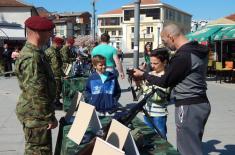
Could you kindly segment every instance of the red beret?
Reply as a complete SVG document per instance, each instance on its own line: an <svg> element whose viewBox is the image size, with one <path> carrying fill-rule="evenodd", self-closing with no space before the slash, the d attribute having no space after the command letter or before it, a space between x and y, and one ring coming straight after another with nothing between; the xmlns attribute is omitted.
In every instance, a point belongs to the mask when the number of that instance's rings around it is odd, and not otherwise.
<svg viewBox="0 0 235 155"><path fill-rule="evenodd" d="M75 40L74 42L74 38L70 37L71 38L67 38L67 43L74 44Z"/></svg>
<svg viewBox="0 0 235 155"><path fill-rule="evenodd" d="M53 40L53 42L59 45L62 45L64 41L62 38L58 37L54 37Z"/></svg>
<svg viewBox="0 0 235 155"><path fill-rule="evenodd" d="M33 30L40 31L48 31L52 30L55 26L53 22L48 19L44 17L36 16L31 16L33 17L29 17L25 22L25 26Z"/></svg>

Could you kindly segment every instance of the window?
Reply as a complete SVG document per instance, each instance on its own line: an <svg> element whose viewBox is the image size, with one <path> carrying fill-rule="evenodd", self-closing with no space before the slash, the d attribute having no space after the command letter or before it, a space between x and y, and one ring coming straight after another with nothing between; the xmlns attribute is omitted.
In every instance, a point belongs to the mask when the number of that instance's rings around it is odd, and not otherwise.
<svg viewBox="0 0 235 155"><path fill-rule="evenodd" d="M147 18L148 17L153 17L153 19L160 19L160 8L155 8L153 9L142 9L140 10L140 14L145 14ZM134 18L134 10L124 10L124 21L128 21L131 19L129 18Z"/></svg>
<svg viewBox="0 0 235 155"><path fill-rule="evenodd" d="M167 8L165 10L165 19L169 19L169 12Z"/></svg>
<svg viewBox="0 0 235 155"><path fill-rule="evenodd" d="M119 30L118 33L119 35L123 35L121 30Z"/></svg>
<svg viewBox="0 0 235 155"><path fill-rule="evenodd" d="M119 48L120 46L120 42L116 42L116 48Z"/></svg>
<svg viewBox="0 0 235 155"><path fill-rule="evenodd" d="M140 10L140 14L145 14L147 18L148 17L152 17L154 19L160 19L160 8L155 8L153 9L142 9Z"/></svg>
<svg viewBox="0 0 235 155"><path fill-rule="evenodd" d="M62 37L63 36L66 34L64 34L64 30L60 30L59 33Z"/></svg>
<svg viewBox="0 0 235 155"><path fill-rule="evenodd" d="M131 27L131 32L134 33L134 27Z"/></svg>
<svg viewBox="0 0 235 155"><path fill-rule="evenodd" d="M113 17L109 18L102 18L98 19L98 25L104 26L109 25L120 25L120 17Z"/></svg>
<svg viewBox="0 0 235 155"><path fill-rule="evenodd" d="M131 49L134 49L134 42L131 42Z"/></svg>
<svg viewBox="0 0 235 155"><path fill-rule="evenodd" d="M150 34L153 33L153 27L147 27L146 32L146 34Z"/></svg>
<svg viewBox="0 0 235 155"><path fill-rule="evenodd" d="M178 12L177 20L180 24L181 20L181 14L182 13Z"/></svg>
<svg viewBox="0 0 235 155"><path fill-rule="evenodd" d="M187 15L184 15L184 24L192 23L191 22L191 17Z"/></svg>
<svg viewBox="0 0 235 155"><path fill-rule="evenodd" d="M134 18L134 10L124 10L124 21L128 21L131 19L129 18Z"/></svg>
<svg viewBox="0 0 235 155"><path fill-rule="evenodd" d="M112 31L112 33L111 34L115 36L116 35L116 31Z"/></svg>

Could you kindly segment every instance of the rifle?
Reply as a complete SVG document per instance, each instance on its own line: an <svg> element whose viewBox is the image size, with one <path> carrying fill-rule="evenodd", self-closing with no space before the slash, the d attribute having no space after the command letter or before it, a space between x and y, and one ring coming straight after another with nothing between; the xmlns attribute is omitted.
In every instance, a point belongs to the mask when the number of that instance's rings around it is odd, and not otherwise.
<svg viewBox="0 0 235 155"><path fill-rule="evenodd" d="M145 115L146 115L149 120L149 121L156 131L159 136L164 139L166 138L161 134L161 133L157 126L154 124L150 118L150 116L146 110L145 111L144 106L146 103L147 99L153 96L155 92L156 93L160 94L158 95L160 96L164 96L165 98L166 94L163 90L162 90L158 88L153 88L153 89L150 93L146 94L142 100L132 108L130 110L127 114L125 114L119 118L117 118L118 121L123 124L127 126L131 123L131 122L136 116L140 111L143 111Z"/></svg>
<svg viewBox="0 0 235 155"><path fill-rule="evenodd" d="M158 128L152 121L147 111L143 108L146 103L147 99L153 95L155 94L153 93L158 93L160 97L161 96L166 96L166 93L162 90L158 88L153 88L153 90L144 96L144 98L132 108L126 113L121 116L117 118L117 122L118 121L124 125L128 126L131 122L136 116L140 111L143 111L147 117L154 128L156 132L161 138L165 139L165 138L161 133ZM89 155L93 152L91 150L93 149L95 142L94 142L95 140L93 139L79 152L79 155ZM101 131L98 131L98 136L103 139L107 139L106 138L108 131L109 128L111 124L111 121L109 124L101 129Z"/></svg>
<svg viewBox="0 0 235 155"><path fill-rule="evenodd" d="M138 94L136 94L136 92L132 84L133 82L133 76L134 70L130 68L128 68L127 67L126 72L128 76L128 81L130 85L130 87L129 87L131 90L133 98L133 101L138 101L139 97L140 97L140 93ZM138 87L137 88L138 90Z"/></svg>

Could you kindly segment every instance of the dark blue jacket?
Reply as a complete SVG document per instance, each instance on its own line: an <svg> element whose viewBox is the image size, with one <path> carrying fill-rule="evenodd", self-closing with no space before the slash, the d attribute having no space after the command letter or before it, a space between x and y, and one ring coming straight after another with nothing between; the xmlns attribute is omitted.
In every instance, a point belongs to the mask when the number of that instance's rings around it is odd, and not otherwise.
<svg viewBox="0 0 235 155"><path fill-rule="evenodd" d="M118 100L120 96L121 92L119 84L117 80L117 78L113 73L109 72L104 73L109 77L104 81L106 82L102 83L102 81L98 73L96 72L94 72L88 79L86 84L85 93L85 101L95 106L97 111L100 112L107 112L112 111L116 109L118 105Z"/></svg>

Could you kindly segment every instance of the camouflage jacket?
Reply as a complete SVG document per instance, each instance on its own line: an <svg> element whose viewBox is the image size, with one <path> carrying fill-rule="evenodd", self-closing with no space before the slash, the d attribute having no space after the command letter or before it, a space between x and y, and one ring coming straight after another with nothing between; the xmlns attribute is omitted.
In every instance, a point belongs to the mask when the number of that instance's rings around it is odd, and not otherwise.
<svg viewBox="0 0 235 155"><path fill-rule="evenodd" d="M27 41L21 52L19 57L15 63L15 69L16 75L18 79L20 88L22 92L20 94L18 103L16 109L16 113L19 119L22 123L29 122L27 125L31 127L42 126L40 125L45 125L55 120L54 110L51 104L55 98L55 94L56 90L54 77L52 71L48 62L47 61L43 52L35 46L28 42Z"/></svg>
<svg viewBox="0 0 235 155"><path fill-rule="evenodd" d="M72 55L70 50L68 46L64 45L61 49L60 51L62 58L63 63L71 63L77 59Z"/></svg>
<svg viewBox="0 0 235 155"><path fill-rule="evenodd" d="M63 65L62 58L59 50L57 49L53 46L52 46L48 48L45 53L46 53L46 57L51 66L53 73L56 79L60 79L63 75L64 77L64 74L62 69Z"/></svg>

